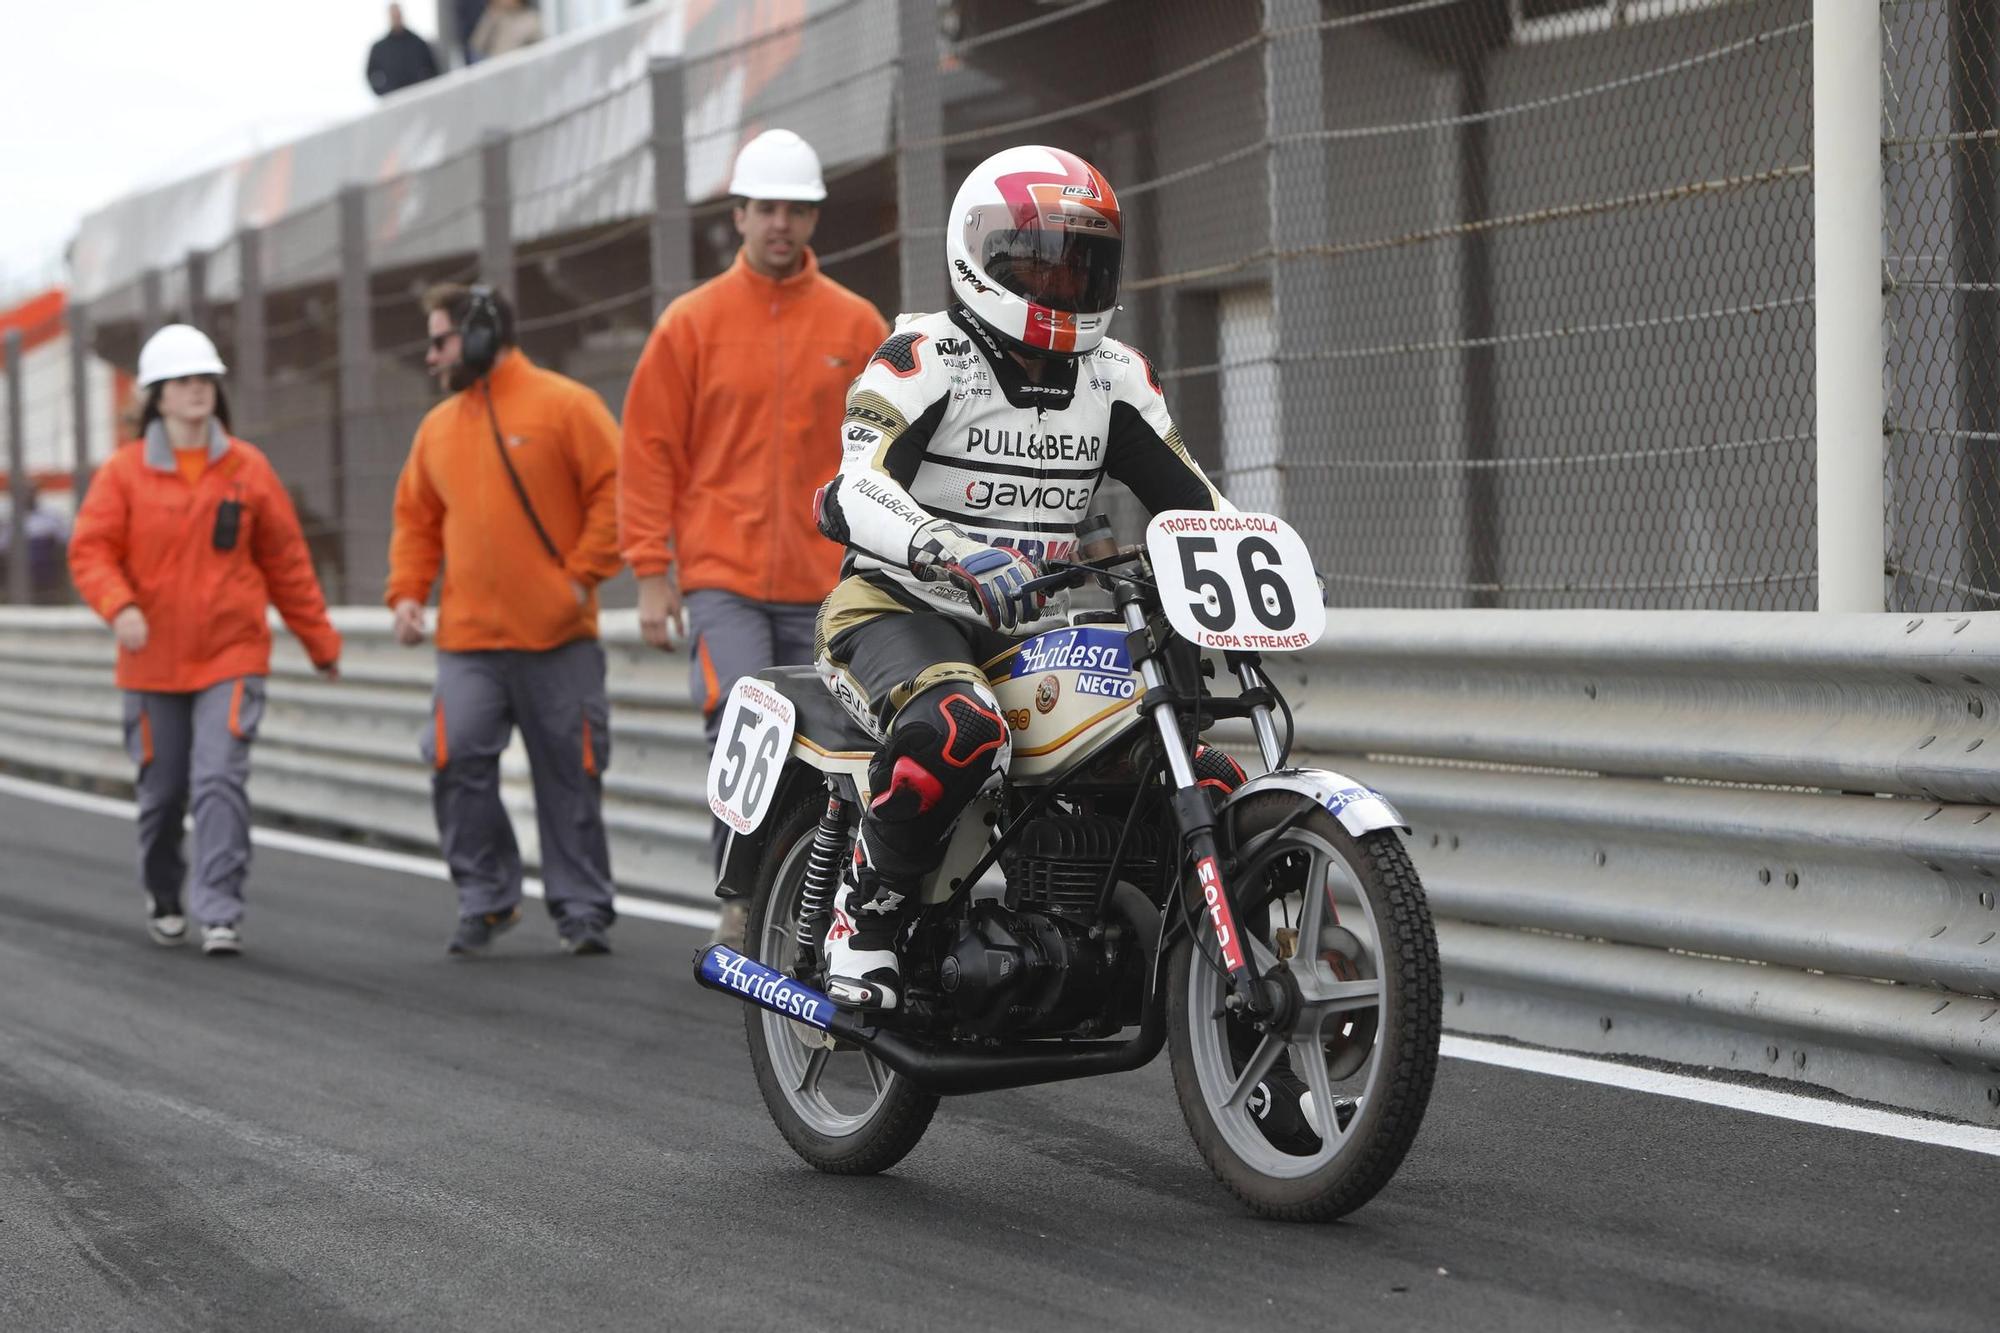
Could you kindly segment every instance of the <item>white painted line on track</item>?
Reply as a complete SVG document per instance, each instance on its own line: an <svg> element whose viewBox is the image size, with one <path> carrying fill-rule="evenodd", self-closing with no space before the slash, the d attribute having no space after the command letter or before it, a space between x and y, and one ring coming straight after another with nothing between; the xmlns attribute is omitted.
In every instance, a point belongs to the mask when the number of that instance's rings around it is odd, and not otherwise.
<svg viewBox="0 0 2000 1333"><path fill-rule="evenodd" d="M1770 1116L2000 1157L2000 1130L1928 1118L1890 1110L1859 1106L1812 1096L1658 1071L1596 1058L1446 1034L1440 1050L1446 1057L1700 1102Z"/></svg>
<svg viewBox="0 0 2000 1333"><path fill-rule="evenodd" d="M435 880L449 880L446 868L439 858L359 846L253 825L251 832L253 845ZM0 774L0 792L67 808L129 820L137 818L134 803ZM654 899L615 895L614 906L619 915L711 930L719 920L717 911L666 903ZM545 889L540 879L526 878L522 887L526 897L544 899Z"/></svg>
<svg viewBox="0 0 2000 1333"><path fill-rule="evenodd" d="M1440 1052L1445 1057L1683 1099L1775 1117L2000 1157L2000 1130L1837 1102L1815 1097L1664 1072L1602 1059L1446 1034ZM252 841L260 846L437 880L449 878L442 862L434 858L351 845L253 825ZM59 806L130 820L136 815L134 803L0 775L0 792ZM620 915L712 929L717 912L619 895L614 902ZM532 898L545 896L540 880L526 880L523 891Z"/></svg>

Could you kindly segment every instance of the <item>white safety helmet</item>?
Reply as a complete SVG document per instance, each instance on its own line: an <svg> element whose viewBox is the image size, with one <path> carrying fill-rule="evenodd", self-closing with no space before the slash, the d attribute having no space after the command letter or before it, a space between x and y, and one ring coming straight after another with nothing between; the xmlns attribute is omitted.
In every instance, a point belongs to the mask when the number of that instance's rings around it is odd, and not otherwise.
<svg viewBox="0 0 2000 1333"><path fill-rule="evenodd" d="M811 145L792 130L774 129L762 132L747 143L738 154L728 192L732 195L753 200L780 200L819 203L826 197L819 158Z"/></svg>
<svg viewBox="0 0 2000 1333"><path fill-rule="evenodd" d="M1096 168L1067 150L1042 146L1017 146L993 155L975 167L958 189L946 227L946 255L952 294L991 331L1033 353L1073 357L1095 350L1106 334L1117 301L1122 252L1122 219L1112 186Z"/></svg>
<svg viewBox="0 0 2000 1333"><path fill-rule="evenodd" d="M186 324L171 324L161 328L148 339L140 351L138 367L138 384L142 389L167 380L191 376L207 375L222 376L226 370L212 341L198 329Z"/></svg>

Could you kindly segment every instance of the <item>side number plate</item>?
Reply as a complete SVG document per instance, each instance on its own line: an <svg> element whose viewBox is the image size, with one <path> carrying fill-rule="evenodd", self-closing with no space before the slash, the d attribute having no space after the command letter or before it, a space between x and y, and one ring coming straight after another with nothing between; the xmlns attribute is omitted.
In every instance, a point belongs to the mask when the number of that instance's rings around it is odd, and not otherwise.
<svg viewBox="0 0 2000 1333"><path fill-rule="evenodd" d="M754 831L768 814L779 771L789 753L796 722L796 709L790 701L762 681L744 677L736 683L725 705L718 740L708 768L707 797L713 814L740 835Z"/></svg>

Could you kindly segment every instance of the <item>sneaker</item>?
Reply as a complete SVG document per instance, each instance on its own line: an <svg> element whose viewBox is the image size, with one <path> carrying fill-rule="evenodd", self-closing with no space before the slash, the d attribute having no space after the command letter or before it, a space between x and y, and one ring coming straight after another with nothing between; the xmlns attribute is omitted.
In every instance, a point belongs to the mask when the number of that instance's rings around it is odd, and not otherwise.
<svg viewBox="0 0 2000 1333"><path fill-rule="evenodd" d="M859 929L848 908L855 888L854 876L846 876L836 893L823 950L827 973L826 994L839 1007L864 1011L885 1011L897 1008L901 986L899 962L894 948L896 931L892 922L879 918L867 922L867 929Z"/></svg>
<svg viewBox="0 0 2000 1333"><path fill-rule="evenodd" d="M148 895L148 934L154 943L163 947L176 947L187 941L187 922L177 906L165 907L156 903Z"/></svg>
<svg viewBox="0 0 2000 1333"><path fill-rule="evenodd" d="M707 943L720 944L740 952L744 950L747 931L747 907L740 899L725 900L720 909L718 923Z"/></svg>
<svg viewBox="0 0 2000 1333"><path fill-rule="evenodd" d="M497 936L519 923L522 914L518 906L504 913L490 913L461 918L447 948L450 954L463 956L479 953L489 946Z"/></svg>
<svg viewBox="0 0 2000 1333"><path fill-rule="evenodd" d="M202 950L205 955L222 956L234 956L240 954L242 947L242 939L239 927L234 924L207 925L203 930Z"/></svg>
<svg viewBox="0 0 2000 1333"><path fill-rule="evenodd" d="M578 919L564 922L559 928L561 947L565 952L580 956L602 955L611 952L605 925L593 919Z"/></svg>

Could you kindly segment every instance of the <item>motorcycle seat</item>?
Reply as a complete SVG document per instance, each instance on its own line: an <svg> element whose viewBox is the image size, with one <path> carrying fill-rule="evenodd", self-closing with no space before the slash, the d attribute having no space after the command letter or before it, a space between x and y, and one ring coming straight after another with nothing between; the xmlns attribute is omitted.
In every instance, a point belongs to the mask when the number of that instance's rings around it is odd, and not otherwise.
<svg viewBox="0 0 2000 1333"><path fill-rule="evenodd" d="M861 728L834 697L812 666L780 666L757 673L757 678L774 687L795 705L797 712L795 739L804 739L817 749L827 752L872 754L879 746L876 738Z"/></svg>

